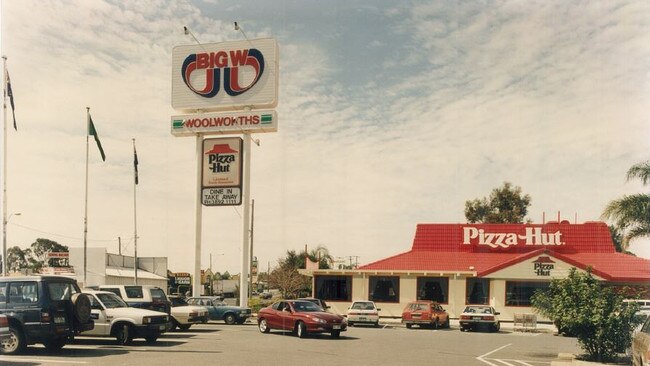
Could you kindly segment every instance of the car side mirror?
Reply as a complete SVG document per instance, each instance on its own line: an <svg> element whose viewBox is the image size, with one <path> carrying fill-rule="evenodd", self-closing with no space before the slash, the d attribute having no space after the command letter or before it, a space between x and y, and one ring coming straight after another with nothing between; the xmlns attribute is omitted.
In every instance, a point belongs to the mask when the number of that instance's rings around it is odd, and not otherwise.
<svg viewBox="0 0 650 366"><path fill-rule="evenodd" d="M381 308L377 308L377 311L381 311Z"/></svg>
<svg viewBox="0 0 650 366"><path fill-rule="evenodd" d="M324 307L327 309L330 309L332 307L328 305Z"/></svg>
<svg viewBox="0 0 650 366"><path fill-rule="evenodd" d="M495 315L500 315L500 312L495 312Z"/></svg>

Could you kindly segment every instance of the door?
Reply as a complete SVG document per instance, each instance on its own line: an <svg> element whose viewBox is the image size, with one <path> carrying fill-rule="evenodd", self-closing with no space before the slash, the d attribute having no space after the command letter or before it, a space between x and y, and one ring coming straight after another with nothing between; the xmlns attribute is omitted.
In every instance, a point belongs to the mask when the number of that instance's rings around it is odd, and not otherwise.
<svg viewBox="0 0 650 366"><path fill-rule="evenodd" d="M293 316L293 311L289 303L288 302L284 302L284 306L278 313L280 320L281 325L281 329L286 330L293 330L294 321Z"/></svg>
<svg viewBox="0 0 650 366"><path fill-rule="evenodd" d="M82 333L89 335L106 336L110 335L110 320L107 316L104 308L94 295L89 295L88 297L91 303L91 318L94 322L94 327L92 330Z"/></svg>

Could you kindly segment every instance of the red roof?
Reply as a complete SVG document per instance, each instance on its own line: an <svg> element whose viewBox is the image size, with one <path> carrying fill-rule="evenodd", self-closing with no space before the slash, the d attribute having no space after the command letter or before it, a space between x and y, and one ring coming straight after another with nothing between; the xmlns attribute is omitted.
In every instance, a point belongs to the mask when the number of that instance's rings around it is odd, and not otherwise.
<svg viewBox="0 0 650 366"><path fill-rule="evenodd" d="M650 282L650 260L616 252L607 225L601 222L591 222L583 224L551 223L543 225L515 224L418 224L412 250L362 266L361 270L388 270L432 272L475 271L479 277L484 276L536 256L542 256L558 259L582 269L591 267L594 274L612 282Z"/></svg>

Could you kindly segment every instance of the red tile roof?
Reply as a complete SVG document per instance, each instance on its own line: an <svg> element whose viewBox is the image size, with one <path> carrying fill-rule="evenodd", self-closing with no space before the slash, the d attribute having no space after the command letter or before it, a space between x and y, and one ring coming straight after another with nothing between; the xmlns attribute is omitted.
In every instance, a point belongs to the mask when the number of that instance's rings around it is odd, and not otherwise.
<svg viewBox="0 0 650 366"><path fill-rule="evenodd" d="M426 272L475 271L478 276L484 276L536 256L544 255L561 260L582 269L592 267L593 273L609 281L618 282L650 282L650 260L615 252L609 229L604 222L592 222L584 224L550 223L545 225L499 224L480 225L468 224L418 224L412 250L362 266L361 270L421 271ZM548 234L547 243L553 243L550 236L560 237L560 245L547 245L531 242L530 237L540 233ZM485 236L482 243L478 234L481 230ZM517 243L513 244L516 237ZM478 236L470 239L473 235Z"/></svg>

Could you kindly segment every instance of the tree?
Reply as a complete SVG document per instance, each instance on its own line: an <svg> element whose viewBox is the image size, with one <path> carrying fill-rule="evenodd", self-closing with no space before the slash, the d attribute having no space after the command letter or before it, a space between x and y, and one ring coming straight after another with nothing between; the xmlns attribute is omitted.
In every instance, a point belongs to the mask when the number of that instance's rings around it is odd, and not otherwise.
<svg viewBox="0 0 650 366"><path fill-rule="evenodd" d="M59 244L58 242L47 239L42 238L38 238L35 242L31 244L31 250L34 258L33 259L35 263L41 263L41 266L47 262L48 265L52 266L57 259L48 259L48 254L54 252L68 252L69 250L67 246Z"/></svg>
<svg viewBox="0 0 650 366"><path fill-rule="evenodd" d="M650 236L650 194L638 193L640 194L626 195L621 198L611 201L604 210L601 218L613 221L615 227L623 233L622 249L626 250L629 246L630 241L634 239ZM632 166L628 171L625 179L629 181L635 178L639 178L644 186L650 182L650 161L646 161Z"/></svg>
<svg viewBox="0 0 650 366"><path fill-rule="evenodd" d="M279 289L284 298L296 298L303 292L310 292L311 281L308 277L300 274L297 268L287 264L283 265L281 265L273 270L269 277L269 283L270 287Z"/></svg>
<svg viewBox="0 0 650 366"><path fill-rule="evenodd" d="M313 262L318 262L319 266L319 269L330 269L334 258L330 255L329 251L325 246L320 245L315 248L311 250L307 253L307 257Z"/></svg>
<svg viewBox="0 0 650 366"><path fill-rule="evenodd" d="M19 246L15 246L7 249L7 267L8 271L17 272L24 269L28 268L30 263L29 259L31 256L31 250L29 249L22 250Z"/></svg>
<svg viewBox="0 0 650 366"><path fill-rule="evenodd" d="M588 359L600 361L612 361L618 352L622 352L631 345L631 332L639 321L635 316L638 306L635 302L627 305L623 302L624 295L611 287L605 286L592 276L590 267L586 273L580 273L575 268L571 268L568 277L563 279L552 279L548 290L536 292L531 299L532 304L538 312L552 320L561 332L577 336L580 345L587 353Z"/></svg>
<svg viewBox="0 0 650 366"><path fill-rule="evenodd" d="M523 223L529 207L531 203L531 199L528 194L522 195L522 189L516 185L514 188L510 182L504 182L503 187L493 189L490 196L465 202L465 217L469 223Z"/></svg>

